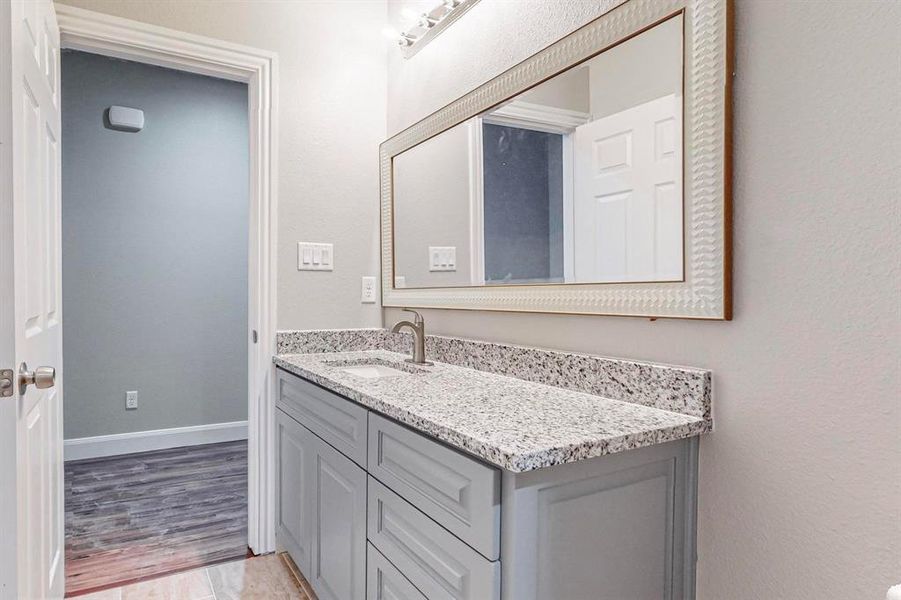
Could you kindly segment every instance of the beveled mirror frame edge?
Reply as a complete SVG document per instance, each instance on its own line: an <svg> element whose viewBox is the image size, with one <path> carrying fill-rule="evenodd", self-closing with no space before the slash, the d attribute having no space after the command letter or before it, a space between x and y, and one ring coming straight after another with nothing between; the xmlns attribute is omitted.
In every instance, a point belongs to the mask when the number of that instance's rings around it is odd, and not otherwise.
<svg viewBox="0 0 901 600"><path fill-rule="evenodd" d="M731 156L732 0L625 0L580 28L380 144L381 244L382 306L469 310L725 320L732 319L731 268ZM392 157L526 90L613 45L680 12L684 13L683 135L684 237L685 277L683 282L427 288L394 288Z"/></svg>

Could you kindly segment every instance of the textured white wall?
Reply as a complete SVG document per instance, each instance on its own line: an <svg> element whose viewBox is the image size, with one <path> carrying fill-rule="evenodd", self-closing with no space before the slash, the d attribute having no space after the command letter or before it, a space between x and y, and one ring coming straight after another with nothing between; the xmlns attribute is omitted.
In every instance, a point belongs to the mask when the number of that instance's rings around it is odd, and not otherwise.
<svg viewBox="0 0 901 600"><path fill-rule="evenodd" d="M735 321L718 323L425 310L427 324L432 332L704 367L714 369L716 431L701 443L698 596L701 600L882 598L890 584L901 581L901 388L899 334L899 228L901 108L901 2L773 2L742 0L736 4L736 76L734 93ZM596 16L607 3L596 0L484 0L409 61L389 52L388 134L408 126ZM402 2L389 1L389 16L397 23ZM388 324L401 317L397 310L384 311Z"/></svg>
<svg viewBox="0 0 901 600"><path fill-rule="evenodd" d="M249 0L214 2L203 0L63 0L67 4L183 31L279 52L279 181L278 328L353 327L378 324L380 315L377 305L360 305L360 276L378 274L378 144L385 138L385 41L379 32L386 22L386 6L383 0L302 1L256 2ZM297 241L334 242L336 269L332 272L299 272L296 268L296 245Z"/></svg>

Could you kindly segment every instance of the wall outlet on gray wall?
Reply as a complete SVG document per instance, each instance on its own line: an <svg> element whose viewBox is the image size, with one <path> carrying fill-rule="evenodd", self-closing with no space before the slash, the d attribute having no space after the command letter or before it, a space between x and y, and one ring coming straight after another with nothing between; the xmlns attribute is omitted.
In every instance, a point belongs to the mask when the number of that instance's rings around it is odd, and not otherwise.
<svg viewBox="0 0 901 600"><path fill-rule="evenodd" d="M138 407L138 391L126 391L126 410L136 410Z"/></svg>

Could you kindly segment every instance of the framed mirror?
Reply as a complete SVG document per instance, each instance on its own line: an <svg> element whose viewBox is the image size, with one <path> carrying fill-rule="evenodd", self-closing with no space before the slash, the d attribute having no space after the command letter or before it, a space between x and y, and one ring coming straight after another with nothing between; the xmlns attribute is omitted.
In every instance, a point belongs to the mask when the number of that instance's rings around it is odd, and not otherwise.
<svg viewBox="0 0 901 600"><path fill-rule="evenodd" d="M465 309L719 319L731 319L729 157L729 3L725 0L627 0L598 18L382 144L381 149L382 305Z"/></svg>

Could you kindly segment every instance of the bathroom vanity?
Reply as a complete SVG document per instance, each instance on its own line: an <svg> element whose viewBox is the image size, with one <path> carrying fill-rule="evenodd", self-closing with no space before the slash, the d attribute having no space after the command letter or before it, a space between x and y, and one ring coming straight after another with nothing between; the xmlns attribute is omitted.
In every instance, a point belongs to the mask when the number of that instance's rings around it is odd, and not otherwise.
<svg viewBox="0 0 901 600"><path fill-rule="evenodd" d="M693 599L698 437L712 429L709 371L424 335L421 319L395 324L417 338L381 330L281 332L277 352L278 503L277 538L310 581L321 600L588 600ZM731 3L727 0L613 0L597 18L385 141L380 147L381 306L712 320L731 319L729 156ZM414 356L435 361L433 366L411 366L403 360Z"/></svg>
<svg viewBox="0 0 901 600"><path fill-rule="evenodd" d="M310 582L321 600L431 599L508 600L694 597L697 436L710 430L709 372L431 336L427 338L432 366L411 366L397 350L409 346L409 337L378 329L296 333L277 357L277 538ZM617 400L582 391L588 385L617 386L634 401ZM330 336L329 344L309 342ZM519 368L526 379L510 375Z"/></svg>

